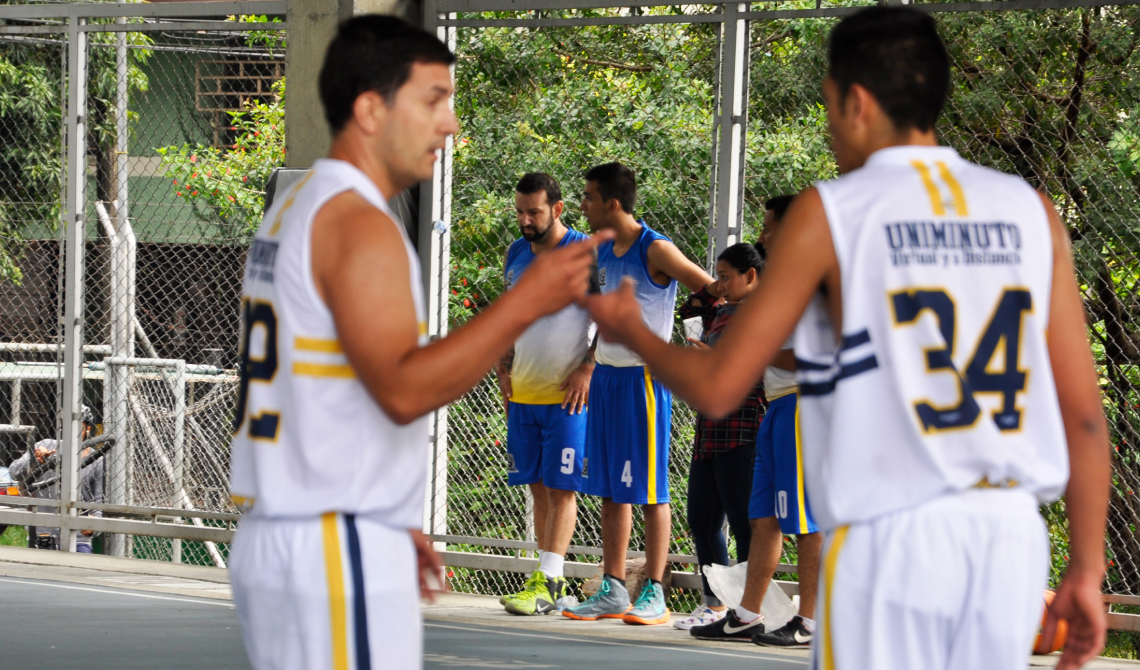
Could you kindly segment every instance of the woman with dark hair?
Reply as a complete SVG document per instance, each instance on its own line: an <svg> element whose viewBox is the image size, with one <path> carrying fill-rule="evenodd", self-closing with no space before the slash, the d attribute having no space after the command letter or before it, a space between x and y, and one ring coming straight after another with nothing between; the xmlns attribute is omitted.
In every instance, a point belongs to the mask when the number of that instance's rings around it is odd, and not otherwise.
<svg viewBox="0 0 1140 670"><path fill-rule="evenodd" d="M690 615L675 622L674 627L684 630L718 621L727 609L713 593L703 575L704 567L711 564L728 565L728 550L723 528L726 516L736 544L737 561L747 560L750 547L751 531L748 510L755 444L759 427L765 411L763 386L761 381L737 410L722 420L714 420L698 414L688 489L688 519L704 584L702 603ZM713 346L742 302L758 284L758 276L764 262L758 249L751 244L741 243L727 248L718 257L716 268L718 293L726 300L722 302L704 290L696 293L679 310L682 318L701 317L705 328L701 340L689 339L694 346L703 347Z"/></svg>

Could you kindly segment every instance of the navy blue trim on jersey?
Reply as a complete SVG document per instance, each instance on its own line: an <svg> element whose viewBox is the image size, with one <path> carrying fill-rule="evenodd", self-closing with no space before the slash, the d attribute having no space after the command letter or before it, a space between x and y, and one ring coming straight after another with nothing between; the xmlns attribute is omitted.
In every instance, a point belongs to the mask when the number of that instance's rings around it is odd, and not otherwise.
<svg viewBox="0 0 1140 670"><path fill-rule="evenodd" d="M355 514L344 514L345 524L347 531L347 542L353 585L353 608L354 632L356 655L356 670L371 670L370 649L367 620L366 599L364 584L362 559L359 536L355 520Z"/></svg>
<svg viewBox="0 0 1140 670"><path fill-rule="evenodd" d="M871 343L871 337L867 328L857 332L843 336L840 345L831 362L825 364L796 357L796 363L799 374L799 391L802 396L820 396L832 393L835 389L838 382L874 369L878 368L878 362L875 353L870 353L848 363L842 363L840 359L846 353ZM831 372L830 375L811 375L812 373ZM859 355L857 351L853 355Z"/></svg>
<svg viewBox="0 0 1140 670"><path fill-rule="evenodd" d="M825 371L832 370L835 366L832 364L821 364L795 357L795 362L798 370Z"/></svg>
<svg viewBox="0 0 1140 670"><path fill-rule="evenodd" d="M838 373L828 381L810 383L800 381L799 390L801 396L818 396L830 394L834 391L838 382L865 372L878 368L877 357L873 354L853 363L840 366Z"/></svg>
<svg viewBox="0 0 1140 670"><path fill-rule="evenodd" d="M869 330L865 329L861 331L850 335L846 335L843 337L841 350L847 350L869 343L871 340Z"/></svg>

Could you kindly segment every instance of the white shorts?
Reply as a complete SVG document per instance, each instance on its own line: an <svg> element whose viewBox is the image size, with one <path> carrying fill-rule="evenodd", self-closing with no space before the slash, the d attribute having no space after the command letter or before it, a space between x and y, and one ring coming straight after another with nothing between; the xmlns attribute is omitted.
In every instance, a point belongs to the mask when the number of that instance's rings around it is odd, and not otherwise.
<svg viewBox="0 0 1140 670"><path fill-rule="evenodd" d="M1033 496L1016 490L978 489L939 498L918 507L889 514L864 524L838 528L827 535L821 559L819 625L813 648L813 668L820 670L912 670L920 667L953 670L1008 670L1026 668L1043 609L1049 558L1048 536Z"/></svg>
<svg viewBox="0 0 1140 670"><path fill-rule="evenodd" d="M255 670L377 670L383 668L420 668L422 663L422 626L415 550L408 532L379 524L365 517L329 513L320 517L296 519L273 519L243 518L235 535L230 556L230 580L247 653Z"/></svg>

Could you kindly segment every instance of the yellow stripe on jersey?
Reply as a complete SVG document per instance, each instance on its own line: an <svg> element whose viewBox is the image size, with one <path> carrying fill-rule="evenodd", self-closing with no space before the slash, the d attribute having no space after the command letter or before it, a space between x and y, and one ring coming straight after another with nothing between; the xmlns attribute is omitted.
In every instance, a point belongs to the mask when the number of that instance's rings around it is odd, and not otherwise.
<svg viewBox="0 0 1140 670"><path fill-rule="evenodd" d="M956 214L961 217L966 217L968 213L966 201L963 190L961 186L949 169L945 162L938 161L934 164L938 167L940 177L947 185L951 193Z"/></svg>
<svg viewBox="0 0 1140 670"><path fill-rule="evenodd" d="M231 500L233 504L244 512L250 510L255 502L255 498L233 494L231 494Z"/></svg>
<svg viewBox="0 0 1140 670"><path fill-rule="evenodd" d="M423 321L418 321L418 333L421 337L428 334L428 323Z"/></svg>
<svg viewBox="0 0 1140 670"><path fill-rule="evenodd" d="M340 365L311 363L307 362L294 362L292 366L292 374L299 376L306 376L326 378L355 379L355 375L354 371L350 365L344 364Z"/></svg>
<svg viewBox="0 0 1140 670"><path fill-rule="evenodd" d="M276 216L273 224L269 232L269 236L275 236L279 230L283 220L284 213L293 205L296 194L300 191L303 186L312 176L316 171L310 170L300 182L296 186L291 189L288 197L279 211Z"/></svg>
<svg viewBox="0 0 1140 670"><path fill-rule="evenodd" d="M946 211L942 201L942 197L932 177L929 169L926 164L919 160L915 160L910 162L918 172L922 180L930 200L934 215L941 216L946 215Z"/></svg>
<svg viewBox="0 0 1140 670"><path fill-rule="evenodd" d="M323 543L329 601L332 655L332 670L349 670L349 658L347 624L347 601L344 584L343 566L339 536L338 516L334 511L322 515L321 519Z"/></svg>
<svg viewBox="0 0 1140 670"><path fill-rule="evenodd" d="M298 350L324 353L343 354L343 349L338 340L332 339L309 338L303 337L296 337L294 341L294 348Z"/></svg>
<svg viewBox="0 0 1140 670"><path fill-rule="evenodd" d="M800 408L799 398L797 398L795 414L795 426L794 430L796 451L797 483L798 521L798 528L801 535L811 532L807 515L803 461L801 449Z"/></svg>
<svg viewBox="0 0 1140 670"><path fill-rule="evenodd" d="M647 493L647 504L657 504L656 475L657 453L656 418L657 418L656 401L652 378L648 367L644 368L647 421L648 464L647 469L648 480Z"/></svg>
<svg viewBox="0 0 1140 670"><path fill-rule="evenodd" d="M848 532L849 526L840 526L833 533L824 563L823 632L821 650L824 670L835 670L836 666L833 644L832 612L833 600L833 587L837 562Z"/></svg>

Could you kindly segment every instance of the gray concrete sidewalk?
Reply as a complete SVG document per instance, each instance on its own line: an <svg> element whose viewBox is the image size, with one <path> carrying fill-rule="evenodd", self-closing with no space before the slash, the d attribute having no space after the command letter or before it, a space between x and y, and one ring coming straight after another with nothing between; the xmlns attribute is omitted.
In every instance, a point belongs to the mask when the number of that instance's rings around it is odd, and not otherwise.
<svg viewBox="0 0 1140 670"><path fill-rule="evenodd" d="M232 600L227 571L219 568L172 564L161 562L0 546L0 577L51 581L99 587L228 601ZM697 640L687 633L668 626L631 626L615 620L589 622L573 621L557 615L522 617L506 614L494 596L447 593L438 596L435 603L424 603L424 618L442 632L448 624L506 629L538 636L561 635L583 636L610 641L625 641L642 645L660 645L716 649L735 655L754 655L757 659L784 660L803 663L808 657L807 650L786 650L763 648L747 643L721 643ZM1140 662L1100 658L1085 667L1091 670L1138 670ZM1059 655L1032 657L1030 665L1034 667L1054 667Z"/></svg>

